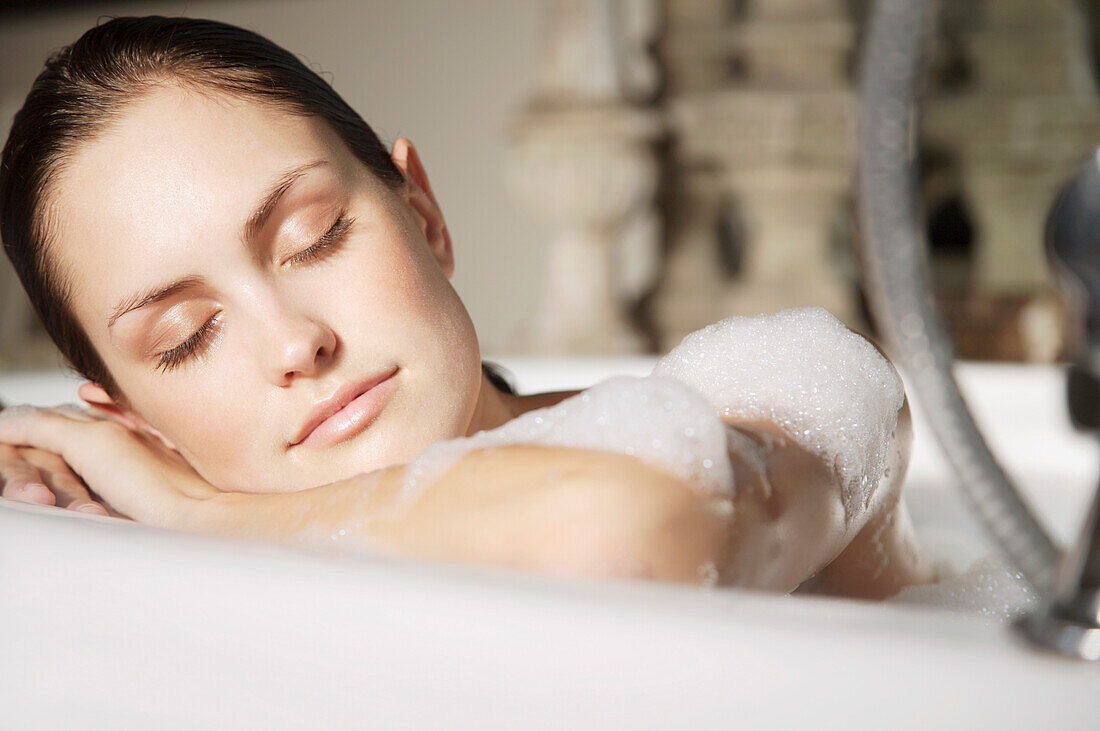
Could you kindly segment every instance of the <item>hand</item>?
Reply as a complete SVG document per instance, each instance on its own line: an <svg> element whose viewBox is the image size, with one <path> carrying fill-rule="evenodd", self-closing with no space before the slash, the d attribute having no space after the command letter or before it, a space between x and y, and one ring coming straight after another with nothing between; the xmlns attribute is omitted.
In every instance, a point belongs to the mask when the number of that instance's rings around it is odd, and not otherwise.
<svg viewBox="0 0 1100 731"><path fill-rule="evenodd" d="M108 515L108 511L104 506L92 499L85 485L72 471L62 458L55 454L38 449L0 444L0 496L26 502L53 506L93 514Z"/></svg>
<svg viewBox="0 0 1100 731"><path fill-rule="evenodd" d="M108 417L73 406L42 409L26 406L17 406L0 411L0 443L22 447L15 452L33 455L47 453L70 466L69 475L79 475L92 490L116 510L136 520L166 527L188 527L193 504L220 493L196 473L181 455L150 434L132 429Z"/></svg>

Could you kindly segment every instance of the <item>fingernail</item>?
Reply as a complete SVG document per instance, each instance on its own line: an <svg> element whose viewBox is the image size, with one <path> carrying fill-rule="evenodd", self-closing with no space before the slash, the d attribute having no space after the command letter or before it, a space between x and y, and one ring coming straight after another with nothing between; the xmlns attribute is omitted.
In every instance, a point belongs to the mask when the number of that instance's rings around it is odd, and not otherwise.
<svg viewBox="0 0 1100 731"><path fill-rule="evenodd" d="M25 494L37 491L42 491L49 492L48 488L43 483L30 483L25 483L18 488L21 493Z"/></svg>
<svg viewBox="0 0 1100 731"><path fill-rule="evenodd" d="M16 498L26 501L52 505L54 502L54 497L51 491L44 484L38 483L26 483L19 487L16 492Z"/></svg>
<svg viewBox="0 0 1100 731"><path fill-rule="evenodd" d="M93 503L89 503L78 506L76 510L81 512L102 515L108 515L107 511L100 505Z"/></svg>

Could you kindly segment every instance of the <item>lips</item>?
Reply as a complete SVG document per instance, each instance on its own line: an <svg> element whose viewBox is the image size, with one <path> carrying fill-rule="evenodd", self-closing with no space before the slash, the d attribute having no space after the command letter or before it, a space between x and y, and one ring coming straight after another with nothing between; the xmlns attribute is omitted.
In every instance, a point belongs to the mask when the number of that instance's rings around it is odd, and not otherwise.
<svg viewBox="0 0 1100 731"><path fill-rule="evenodd" d="M332 395L316 402L309 416L289 446L294 447L299 446L317 448L335 445L364 431L377 417L385 406L396 387L396 375L399 369L395 367L388 371L348 385L339 389Z"/></svg>

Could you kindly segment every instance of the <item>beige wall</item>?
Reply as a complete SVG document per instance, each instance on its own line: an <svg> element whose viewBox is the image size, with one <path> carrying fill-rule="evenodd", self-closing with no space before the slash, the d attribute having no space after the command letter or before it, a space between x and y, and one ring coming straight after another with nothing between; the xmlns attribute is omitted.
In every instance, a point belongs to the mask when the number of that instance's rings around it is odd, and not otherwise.
<svg viewBox="0 0 1100 731"><path fill-rule="evenodd" d="M464 0L458 3L435 0L223 0L219 2L96 3L85 8L12 17L0 23L0 127L5 131L48 51L73 40L101 15L160 14L215 18L254 29L301 56L324 73L340 94L369 121L388 143L400 135L411 138L419 147L454 237L458 263L454 283L470 311L486 352L506 352L510 336L535 303L543 253L531 218L514 208L505 193L502 174L507 145L502 130L509 113L521 104L534 75L539 5L532 0Z"/></svg>

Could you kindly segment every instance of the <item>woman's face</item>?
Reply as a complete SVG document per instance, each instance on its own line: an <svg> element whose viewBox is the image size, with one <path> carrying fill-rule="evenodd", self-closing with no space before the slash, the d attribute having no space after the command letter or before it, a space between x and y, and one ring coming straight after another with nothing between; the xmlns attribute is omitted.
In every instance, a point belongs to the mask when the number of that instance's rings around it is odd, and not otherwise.
<svg viewBox="0 0 1100 731"><path fill-rule="evenodd" d="M124 395L123 413L161 433L212 485L235 491L272 492L307 488L410 459L430 443L470 431L481 383L480 355L472 322L448 280L453 267L448 235L419 163L405 140L395 145L394 159L414 183L396 191L377 181L323 121L295 116L264 104L168 85L140 97L92 141L81 146L53 185L50 210L53 240L49 255L70 283L74 312Z"/></svg>

